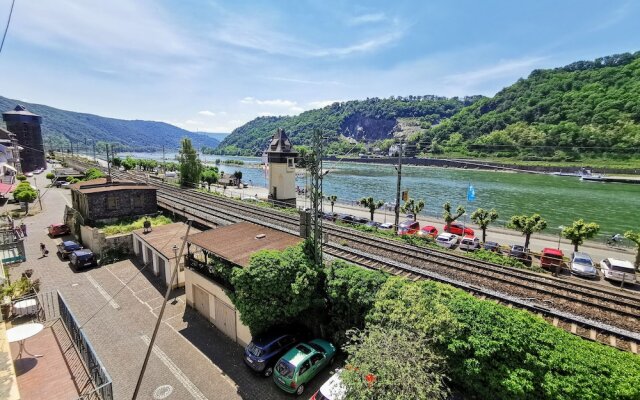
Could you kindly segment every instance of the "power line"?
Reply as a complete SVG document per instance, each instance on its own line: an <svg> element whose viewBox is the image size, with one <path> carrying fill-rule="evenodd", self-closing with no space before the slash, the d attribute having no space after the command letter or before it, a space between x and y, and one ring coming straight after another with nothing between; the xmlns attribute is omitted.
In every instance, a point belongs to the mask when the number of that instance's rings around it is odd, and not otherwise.
<svg viewBox="0 0 640 400"><path fill-rule="evenodd" d="M6 25L3 36L2 41L0 44L0 54L2 51L5 40L10 24L13 10L15 2L15 0L12 0L10 11Z"/></svg>

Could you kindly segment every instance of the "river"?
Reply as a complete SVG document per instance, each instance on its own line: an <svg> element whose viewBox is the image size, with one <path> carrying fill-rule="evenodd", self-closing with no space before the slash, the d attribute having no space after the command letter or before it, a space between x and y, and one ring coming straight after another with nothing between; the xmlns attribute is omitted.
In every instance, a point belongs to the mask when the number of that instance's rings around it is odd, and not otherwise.
<svg viewBox="0 0 640 400"><path fill-rule="evenodd" d="M502 221L508 220L512 215L539 213L548 221L548 231L557 231L559 226L568 225L580 218L600 224L601 233L612 233L638 229L640 197L640 185L614 184L583 182L578 178L531 174L409 166L403 166L402 189L408 190L410 197L424 200L426 204L424 212L429 215L441 215L443 203L450 201L454 209L459 205L465 206L469 213L477 208L496 208ZM351 201L370 196L390 203L395 202L396 172L393 166L364 164L344 162L325 162L323 167L330 171L324 178L323 191L326 195L336 195L339 201ZM241 166L220 164L219 169L227 174L238 170L242 171L244 181L257 186L266 186L265 172L259 165L262 159L254 157L236 157L208 155L202 158L210 165L218 158L222 160L229 159L241 160L246 163ZM162 153L124 153L119 155L123 157L129 154L135 158L151 158L162 161ZM470 183L475 189L476 197L475 201L467 202L467 189ZM305 187L305 177L300 173L296 184ZM175 153L166 153L166 160L173 160Z"/></svg>

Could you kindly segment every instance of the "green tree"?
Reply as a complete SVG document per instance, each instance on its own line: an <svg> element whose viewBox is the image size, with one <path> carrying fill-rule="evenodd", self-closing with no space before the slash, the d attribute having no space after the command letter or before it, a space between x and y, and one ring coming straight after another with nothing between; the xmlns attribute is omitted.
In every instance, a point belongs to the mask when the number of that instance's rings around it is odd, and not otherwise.
<svg viewBox="0 0 640 400"><path fill-rule="evenodd" d="M598 224L594 223L587 223L582 219L573 222L572 226L566 227L562 229L561 233L563 237L570 240L574 247L574 251L578 252L578 246L583 244L585 239L589 239L595 236L598 232L600 228Z"/></svg>
<svg viewBox="0 0 640 400"><path fill-rule="evenodd" d="M46 179L53 180L55 178L55 174L51 172L49 172L48 174L47 172Z"/></svg>
<svg viewBox="0 0 640 400"><path fill-rule="evenodd" d="M451 206L449 202L447 202L443 204L444 213L443 211L443 218L448 228L450 228L451 223L452 223L465 214L466 211L464 207L460 205L457 208L455 215L451 212Z"/></svg>
<svg viewBox="0 0 640 400"><path fill-rule="evenodd" d="M334 207L335 203L337 200L337 196L335 195L329 195L331 196L327 196L327 200L330 202L331 208L331 213L335 212L334 211Z"/></svg>
<svg viewBox="0 0 640 400"><path fill-rule="evenodd" d="M347 361L348 367L343 370L340 377L346 390L345 400L415 400L446 399L449 392L445 384L445 358L434 349L432 341L420 332L393 327L385 328L375 325L363 331L349 331L350 340L343 348L349 355Z"/></svg>
<svg viewBox="0 0 640 400"><path fill-rule="evenodd" d="M180 175L180 182L181 186L192 186L197 184L200 180L200 175L202 171L202 164L198 157L196 149L192 145L190 138L183 138L181 142L182 146L179 153Z"/></svg>
<svg viewBox="0 0 640 400"><path fill-rule="evenodd" d="M243 174L242 171L238 170L233 173L233 177L237 179L238 185L238 187L240 187Z"/></svg>
<svg viewBox="0 0 640 400"><path fill-rule="evenodd" d="M14 191L14 199L17 201L26 203L26 212L28 213L29 202L30 203L37 199L38 195L37 191L27 182L21 182Z"/></svg>
<svg viewBox="0 0 640 400"><path fill-rule="evenodd" d="M26 181L27 177L25 175L19 174L21 175L17 175L16 178L17 180L22 182Z"/></svg>
<svg viewBox="0 0 640 400"><path fill-rule="evenodd" d="M376 201L371 197L363 197L363 198L359 200L359 204L368 209L370 213L370 220L373 221L374 219L374 214L376 210L383 206L384 202L379 200L380 201Z"/></svg>
<svg viewBox="0 0 640 400"><path fill-rule="evenodd" d="M202 173L201 177L203 181L203 182L207 183L208 187L209 192L210 190L210 186L213 184L217 183L219 178L217 169L207 169Z"/></svg>
<svg viewBox="0 0 640 400"><path fill-rule="evenodd" d="M536 232L539 232L547 228L547 222L537 213L530 216L520 215L512 216L510 220L507 225L508 228L516 230L522 233L525 237L525 243L524 245L525 249L528 249L531 235Z"/></svg>
<svg viewBox="0 0 640 400"><path fill-rule="evenodd" d="M482 230L482 241L485 242L486 240L486 230L490 223L498 219L498 214L495 209L487 210L481 209L483 208L479 208L473 212L470 217L472 221L479 225Z"/></svg>
<svg viewBox="0 0 640 400"><path fill-rule="evenodd" d="M640 269L640 232L635 232L631 230L624 233L624 237L631 241L635 243L637 247L636 252L635 266L636 270Z"/></svg>
<svg viewBox="0 0 640 400"><path fill-rule="evenodd" d="M128 156L121 162L122 167L127 171L131 170L131 169L135 168L136 164L135 160L132 158Z"/></svg>
<svg viewBox="0 0 640 400"><path fill-rule="evenodd" d="M314 265L313 261L304 253L302 244L281 251L269 250L262 250L252 255L248 266L234 269L232 273L231 282L234 288L231 298L241 315L242 322L249 327L253 335L257 334L275 324L289 322L300 315L304 311L323 301L319 293L321 278L321 272Z"/></svg>
<svg viewBox="0 0 640 400"><path fill-rule="evenodd" d="M409 198L404 204L401 208L402 212L405 213L411 213L413 216L414 221L418 220L417 219L417 215L423 210L425 206L425 202L422 200L415 201L413 198Z"/></svg>
<svg viewBox="0 0 640 400"><path fill-rule="evenodd" d="M113 157L111 161L113 167L118 168L119 168L122 166L122 162L123 160L119 157Z"/></svg>
<svg viewBox="0 0 640 400"><path fill-rule="evenodd" d="M100 170L96 168L90 168L85 171L85 176L84 180L91 180L101 178L105 176L103 172Z"/></svg>

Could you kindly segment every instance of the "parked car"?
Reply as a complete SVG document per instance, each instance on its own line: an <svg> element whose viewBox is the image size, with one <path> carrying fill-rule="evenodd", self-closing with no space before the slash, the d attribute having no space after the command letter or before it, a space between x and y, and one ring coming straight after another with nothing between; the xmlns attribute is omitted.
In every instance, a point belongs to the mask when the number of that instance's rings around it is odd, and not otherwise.
<svg viewBox="0 0 640 400"><path fill-rule="evenodd" d="M465 236L460 240L460 244L459 247L461 250L474 251L480 249L480 239L474 236Z"/></svg>
<svg viewBox="0 0 640 400"><path fill-rule="evenodd" d="M393 228L393 224L391 223L382 223L379 227L379 229L386 230L392 230Z"/></svg>
<svg viewBox="0 0 640 400"><path fill-rule="evenodd" d="M381 225L379 222L375 221L368 221L365 225L370 227L377 228Z"/></svg>
<svg viewBox="0 0 640 400"><path fill-rule="evenodd" d="M309 400L343 400L346 396L346 387L342 383L340 376L342 369L340 369L333 374L320 388Z"/></svg>
<svg viewBox="0 0 640 400"><path fill-rule="evenodd" d="M581 252L575 252L571 254L570 267L570 272L575 275L584 277L593 278L597 278L597 271L591 258L587 253Z"/></svg>
<svg viewBox="0 0 640 400"><path fill-rule="evenodd" d="M428 225L423 227L419 230L417 234L421 236L429 236L435 239L438 235L438 230L434 226Z"/></svg>
<svg viewBox="0 0 640 400"><path fill-rule="evenodd" d="M500 245L496 242L492 241L488 241L484 243L484 249L488 251L496 252L500 253L501 252Z"/></svg>
<svg viewBox="0 0 640 400"><path fill-rule="evenodd" d="M457 235L450 233L448 233L444 232L446 233L441 233L436 239L436 243L441 246L447 248L453 248L457 245L459 237Z"/></svg>
<svg viewBox="0 0 640 400"><path fill-rule="evenodd" d="M57 244L57 252L61 257L63 259L68 259L71 253L75 252L74 251L82 249L82 247L78 242L74 241L64 241Z"/></svg>
<svg viewBox="0 0 640 400"><path fill-rule="evenodd" d="M371 221L367 218L361 217L355 217L354 221L355 223L356 224L365 225L369 223Z"/></svg>
<svg viewBox="0 0 640 400"><path fill-rule="evenodd" d="M338 215L337 213L325 212L324 211L322 218L326 220L333 221L335 221Z"/></svg>
<svg viewBox="0 0 640 400"><path fill-rule="evenodd" d="M348 224L354 224L355 222L356 217L352 215L344 214L339 214L337 218L337 221Z"/></svg>
<svg viewBox="0 0 640 400"><path fill-rule="evenodd" d="M443 229L445 233L446 232L447 232L455 234L459 236L475 236L474 230L470 228L466 227L462 224L457 222L454 222L449 225L451 226L445 225Z"/></svg>
<svg viewBox="0 0 640 400"><path fill-rule="evenodd" d="M336 352L335 346L331 343L322 339L315 339L309 342L298 344L287 352L277 363L274 370L273 377L274 381L278 387L286 392L301 395L305 389L305 385L325 367L332 362Z"/></svg>
<svg viewBox="0 0 640 400"><path fill-rule="evenodd" d="M419 231L420 227L420 225L418 221L406 220L408 221L401 222L399 225L397 234L401 235L410 235L415 234Z"/></svg>
<svg viewBox="0 0 640 400"><path fill-rule="evenodd" d="M34 176L33 172L28 172L24 174L26 177L32 177Z"/></svg>
<svg viewBox="0 0 640 400"><path fill-rule="evenodd" d="M562 251L560 249L550 248L544 248L541 253L540 264L542 268L546 268L554 271L559 271L562 265L564 256Z"/></svg>
<svg viewBox="0 0 640 400"><path fill-rule="evenodd" d="M606 258L601 261L600 265L604 278L610 280L620 282L630 283L632 284L636 282L635 268L631 262L612 258Z"/></svg>
<svg viewBox="0 0 640 400"><path fill-rule="evenodd" d="M53 224L48 226L48 233L51 237L55 237L65 235L70 233L70 229L69 228L66 224L58 223L57 224Z"/></svg>
<svg viewBox="0 0 640 400"><path fill-rule="evenodd" d="M522 262L526 263L530 262L530 256L528 255L524 246L518 245L511 245L509 253L509 257L517 259Z"/></svg>
<svg viewBox="0 0 640 400"><path fill-rule="evenodd" d="M97 266L97 258L95 254L91 250L87 249L81 249L72 252L69 257L70 263L74 269L78 270L89 267Z"/></svg>
<svg viewBox="0 0 640 400"><path fill-rule="evenodd" d="M244 360L246 365L256 372L260 373L267 377L272 375L275 364L290 348L301 341L301 334L298 332L287 331L287 329L280 328L276 328L258 335L254 336L252 341L245 347L244 356Z"/></svg>

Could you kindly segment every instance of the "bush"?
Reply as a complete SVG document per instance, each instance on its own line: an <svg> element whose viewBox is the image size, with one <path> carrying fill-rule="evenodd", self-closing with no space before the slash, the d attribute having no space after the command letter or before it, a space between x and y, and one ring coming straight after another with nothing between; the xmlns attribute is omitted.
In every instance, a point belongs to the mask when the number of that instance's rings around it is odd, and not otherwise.
<svg viewBox="0 0 640 400"><path fill-rule="evenodd" d="M152 227L164 225L169 224L173 222L170 218L162 215L155 217L151 218L143 217L136 220L126 219L120 221L115 224L105 225L101 226L100 228L106 236L112 236L112 235L128 233L134 230L138 229L142 229L146 220L150 221Z"/></svg>
<svg viewBox="0 0 640 400"><path fill-rule="evenodd" d="M27 177L24 175L21 174L16 176L16 179L22 182L26 181Z"/></svg>
<svg viewBox="0 0 640 400"><path fill-rule="evenodd" d="M51 172L50 172L46 174L46 179L53 180L55 178L55 174Z"/></svg>

